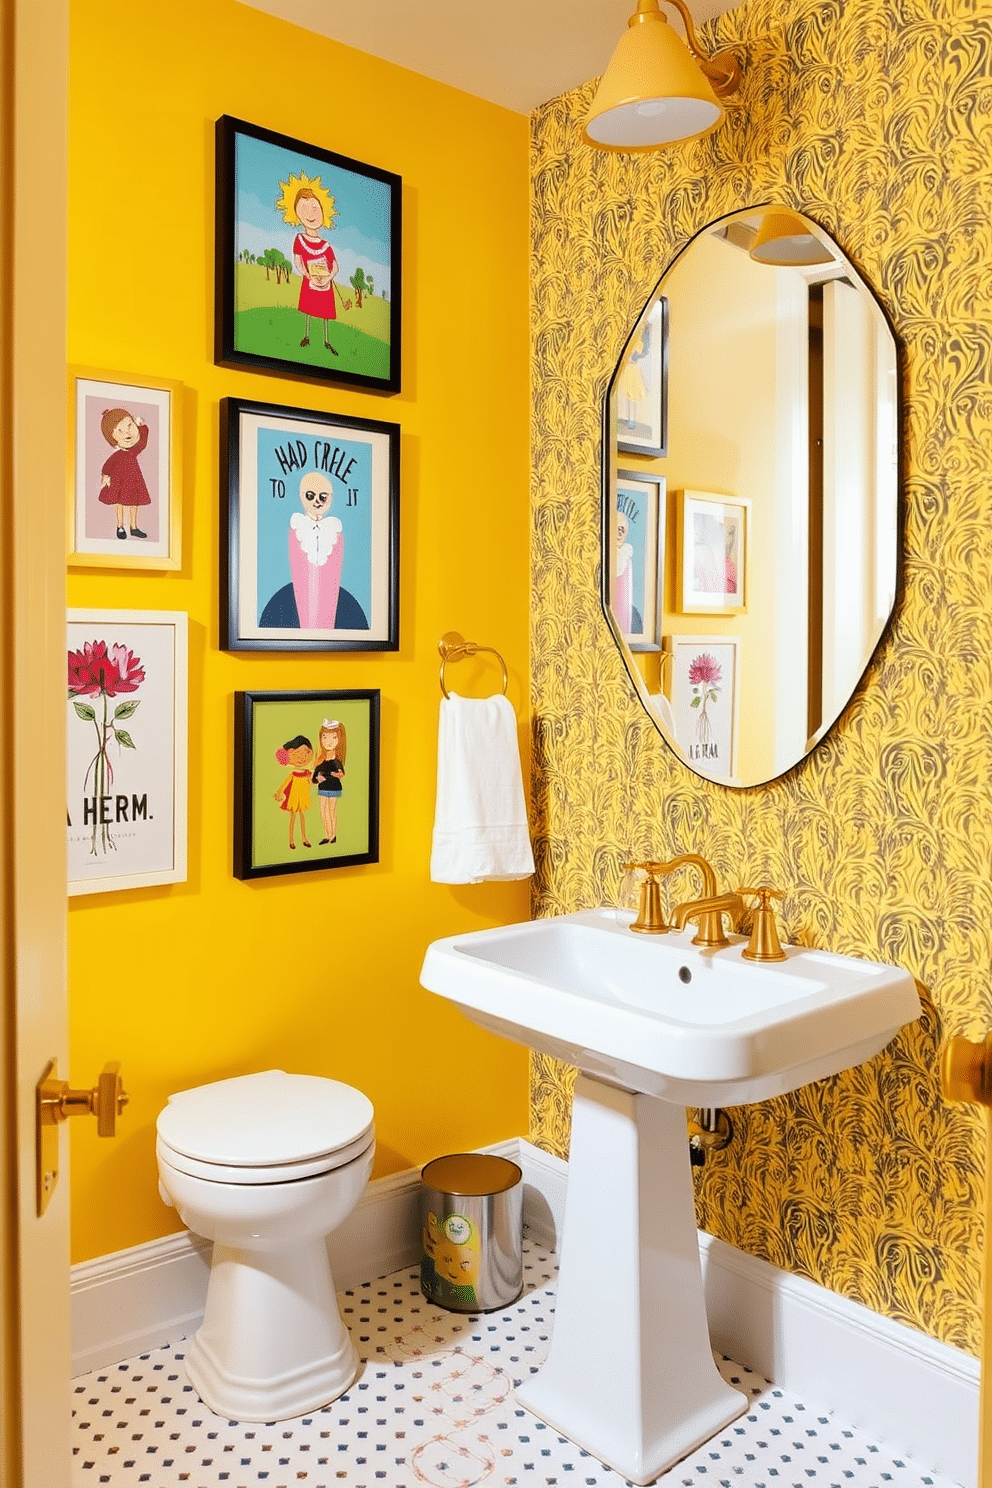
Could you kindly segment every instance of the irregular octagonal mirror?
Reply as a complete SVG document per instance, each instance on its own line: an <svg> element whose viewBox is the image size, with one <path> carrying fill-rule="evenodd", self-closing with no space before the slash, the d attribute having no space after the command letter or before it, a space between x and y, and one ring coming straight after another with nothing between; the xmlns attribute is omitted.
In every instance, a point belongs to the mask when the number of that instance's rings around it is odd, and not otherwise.
<svg viewBox="0 0 992 1488"><path fill-rule="evenodd" d="M608 390L604 418L603 595L604 609L644 705L672 749L694 772L730 786L752 786L781 776L813 749L848 703L882 635L895 602L899 545L897 351L892 331L871 290L822 228L782 207L761 207L724 218L698 233L665 274L632 331Z"/></svg>

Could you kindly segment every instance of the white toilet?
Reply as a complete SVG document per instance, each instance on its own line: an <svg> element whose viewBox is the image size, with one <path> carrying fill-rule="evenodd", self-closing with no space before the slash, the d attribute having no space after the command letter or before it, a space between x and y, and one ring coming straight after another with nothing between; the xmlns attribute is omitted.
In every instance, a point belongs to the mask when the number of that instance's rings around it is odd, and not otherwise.
<svg viewBox="0 0 992 1488"><path fill-rule="evenodd" d="M370 1176L375 1145L372 1104L363 1093L335 1080L274 1070L216 1082L173 1095L157 1120L157 1151L160 1193L192 1231L215 1242L204 1319L185 1356L189 1382L209 1408L231 1420L281 1421L320 1408L347 1390L359 1372L359 1361L338 1309L325 1239L354 1209Z"/></svg>

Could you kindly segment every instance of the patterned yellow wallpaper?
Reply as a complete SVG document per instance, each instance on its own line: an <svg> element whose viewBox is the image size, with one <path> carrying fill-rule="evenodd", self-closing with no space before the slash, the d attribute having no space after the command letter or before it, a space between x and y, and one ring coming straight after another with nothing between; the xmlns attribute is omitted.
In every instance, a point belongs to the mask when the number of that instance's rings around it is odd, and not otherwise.
<svg viewBox="0 0 992 1488"><path fill-rule="evenodd" d="M727 1241L957 1346L976 1352L983 1138L976 1112L944 1103L937 1076L938 1047L954 1032L977 1036L992 1026L992 174L992 2L976 0L754 0L715 22L709 36L742 49L748 71L739 104L715 134L664 155L612 157L585 148L578 133L591 85L552 101L533 118L534 539L533 657L539 914L563 912L614 900L627 857L702 851L725 887L768 880L787 890L781 921L793 941L904 964L919 981L926 1014L870 1064L787 1097L734 1112L736 1143L704 1169L697 1188L699 1223ZM900 339L903 404L903 584L894 620L853 703L816 753L776 784L738 792L696 778L668 751L637 703L599 607L599 404L629 329L668 262L698 229L721 214L775 200L795 206L826 227L878 293ZM533 1139L567 1155L571 1074L538 1057L532 1072Z"/></svg>

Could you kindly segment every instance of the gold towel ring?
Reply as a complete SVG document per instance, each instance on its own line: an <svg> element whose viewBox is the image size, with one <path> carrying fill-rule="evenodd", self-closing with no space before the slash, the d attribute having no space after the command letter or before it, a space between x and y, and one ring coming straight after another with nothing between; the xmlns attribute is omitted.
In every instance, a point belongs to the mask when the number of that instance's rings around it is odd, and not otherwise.
<svg viewBox="0 0 992 1488"><path fill-rule="evenodd" d="M439 672L440 687L443 695L447 700L449 694L445 684L445 666L449 661L454 662L484 652L491 654L499 661L502 671L502 694L506 695L508 687L508 674L505 662L499 652L490 646L479 645L472 641L467 641L459 632L451 631L444 634L438 643L438 649L442 659Z"/></svg>

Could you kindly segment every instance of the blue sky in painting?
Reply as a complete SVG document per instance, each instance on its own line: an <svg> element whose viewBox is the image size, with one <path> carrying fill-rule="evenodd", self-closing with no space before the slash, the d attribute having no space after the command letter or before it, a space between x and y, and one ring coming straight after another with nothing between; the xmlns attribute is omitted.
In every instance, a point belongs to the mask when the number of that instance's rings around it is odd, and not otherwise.
<svg viewBox="0 0 992 1488"><path fill-rule="evenodd" d="M322 184L334 197L338 215L328 237L340 264L339 282L347 282L358 266L374 278L377 296L383 289L391 299L390 230L390 187L303 153L238 133L236 151L235 255L246 249L258 256L270 247L278 248L291 259L293 241L299 228L284 222L274 203L281 194L279 182L304 171L309 177L319 176Z"/></svg>

